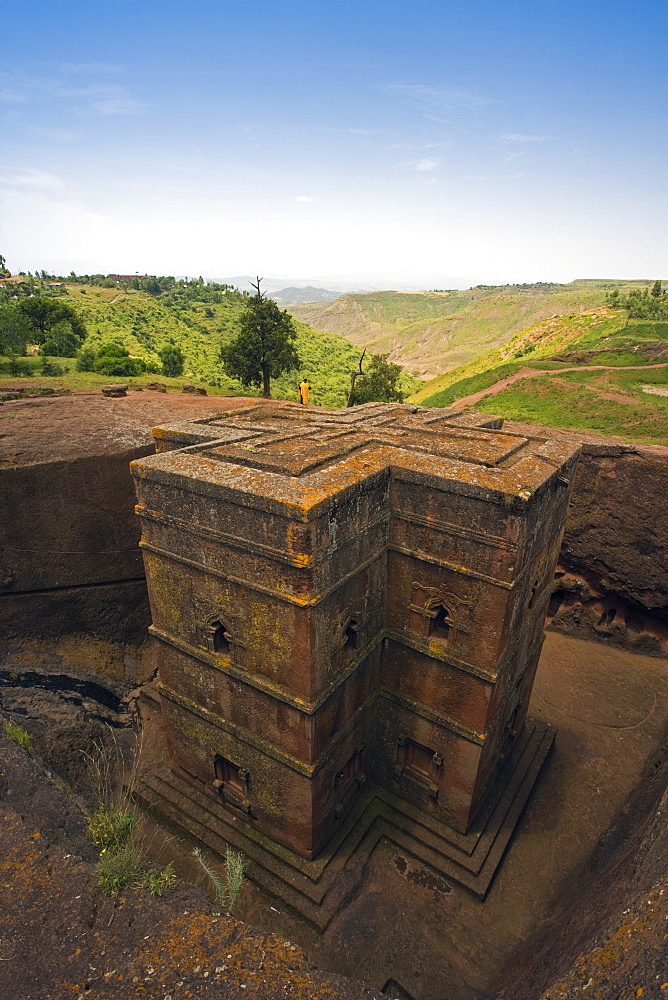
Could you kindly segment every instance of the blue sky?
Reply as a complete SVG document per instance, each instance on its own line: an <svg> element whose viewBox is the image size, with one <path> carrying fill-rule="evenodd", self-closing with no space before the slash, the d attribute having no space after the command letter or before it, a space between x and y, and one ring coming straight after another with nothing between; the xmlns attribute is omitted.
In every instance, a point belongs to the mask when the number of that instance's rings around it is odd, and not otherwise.
<svg viewBox="0 0 668 1000"><path fill-rule="evenodd" d="M248 273L395 287L450 287L476 282L571 280L578 277L668 277L666 198L666 3L569 0L430 2L291 0L264 2L117 0L112 4L27 2L11 5L3 14L2 60L1 247L10 268L186 274L219 277Z"/></svg>

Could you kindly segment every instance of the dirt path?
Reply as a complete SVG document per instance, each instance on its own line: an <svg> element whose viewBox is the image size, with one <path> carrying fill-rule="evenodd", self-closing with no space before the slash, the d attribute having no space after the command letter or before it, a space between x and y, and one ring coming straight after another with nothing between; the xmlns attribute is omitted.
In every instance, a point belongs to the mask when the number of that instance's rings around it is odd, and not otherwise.
<svg viewBox="0 0 668 1000"><path fill-rule="evenodd" d="M612 370L616 371L650 369L668 367L668 361L649 365L624 366L592 365L573 366L556 370L549 370L524 368L512 375L495 383L487 388L453 401L447 408L455 408L459 409L465 406L473 405L485 397L497 394L515 382L523 378L534 377L541 375L553 375L557 376L570 371Z"/></svg>

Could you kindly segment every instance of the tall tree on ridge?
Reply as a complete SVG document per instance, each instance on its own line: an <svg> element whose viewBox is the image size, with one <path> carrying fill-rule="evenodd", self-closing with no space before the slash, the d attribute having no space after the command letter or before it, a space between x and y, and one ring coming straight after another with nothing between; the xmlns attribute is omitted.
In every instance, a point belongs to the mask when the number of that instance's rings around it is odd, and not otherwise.
<svg viewBox="0 0 668 1000"><path fill-rule="evenodd" d="M251 283L257 292L248 302L240 321L240 332L230 343L222 347L220 355L226 374L239 379L244 386L254 385L262 388L262 394L266 399L271 397L271 379L296 369L300 366L300 360L294 345L296 331L293 319L285 310L281 311L275 301L266 298L260 287L262 278L257 277L256 283Z"/></svg>

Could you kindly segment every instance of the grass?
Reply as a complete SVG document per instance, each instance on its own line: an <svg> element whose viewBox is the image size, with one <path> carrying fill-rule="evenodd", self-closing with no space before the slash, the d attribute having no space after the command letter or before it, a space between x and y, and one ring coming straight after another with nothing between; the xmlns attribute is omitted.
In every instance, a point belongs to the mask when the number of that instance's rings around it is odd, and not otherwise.
<svg viewBox="0 0 668 1000"><path fill-rule="evenodd" d="M213 888L215 900L225 911L230 912L236 903L244 878L244 857L240 852L236 852L228 845L226 849L225 862L225 883L220 879L215 871L204 858L199 848L193 849L193 854L201 867L206 874Z"/></svg>
<svg viewBox="0 0 668 1000"><path fill-rule="evenodd" d="M503 365L460 380L437 393L423 400L423 405L441 407L449 406L453 401L490 387L498 381L511 375L526 366L520 363Z"/></svg>
<svg viewBox="0 0 668 1000"><path fill-rule="evenodd" d="M138 835L138 817L132 801L141 751L141 741L135 748L130 761L125 759L113 730L109 730L107 740L94 742L93 751L84 755L88 765L96 796L96 807L89 813L87 823L88 834L95 845L101 848L97 870L97 883L107 892L117 895L127 890L144 886L154 895L161 895L175 884L176 878L172 864L161 870L147 870L147 853Z"/></svg>
<svg viewBox="0 0 668 1000"><path fill-rule="evenodd" d="M496 395L480 401L474 408L478 412L493 414L509 419L545 426L589 431L620 436L632 441L668 445L668 399L642 394L640 389L630 397L629 404L603 398L598 392L592 392L582 380L570 379L564 374L556 385L549 376L521 380ZM583 373L567 373L575 376Z"/></svg>
<svg viewBox="0 0 668 1000"><path fill-rule="evenodd" d="M16 744L30 754L34 753L33 737L25 729L8 719L4 726L6 736Z"/></svg>

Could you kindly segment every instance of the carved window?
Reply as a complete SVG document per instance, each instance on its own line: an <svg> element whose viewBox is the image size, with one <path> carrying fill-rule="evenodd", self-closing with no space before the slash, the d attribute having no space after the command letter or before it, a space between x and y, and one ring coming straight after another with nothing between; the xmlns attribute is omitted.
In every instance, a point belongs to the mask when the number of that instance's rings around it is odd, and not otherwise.
<svg viewBox="0 0 668 1000"><path fill-rule="evenodd" d="M431 607L429 611L429 637L443 641L448 641L451 637L451 633L454 623L448 609L442 604L438 604Z"/></svg>
<svg viewBox="0 0 668 1000"><path fill-rule="evenodd" d="M408 778L408 787L414 789L416 785L424 789L431 800L437 798L443 763L443 755L427 747L404 737L400 737L396 763L393 776L403 784Z"/></svg>
<svg viewBox="0 0 668 1000"><path fill-rule="evenodd" d="M214 786L223 800L241 809L245 812L250 813L250 802L248 798L249 773L247 769L235 764L223 756L217 755L214 759Z"/></svg>
<svg viewBox="0 0 668 1000"><path fill-rule="evenodd" d="M358 647L358 633L359 627L358 622L351 618L346 628L344 634L344 641L343 643L344 649L355 651Z"/></svg>
<svg viewBox="0 0 668 1000"><path fill-rule="evenodd" d="M214 652L227 656L231 655L231 646L230 648L231 637L224 623L219 620L214 620L209 625L209 630L211 645Z"/></svg>

